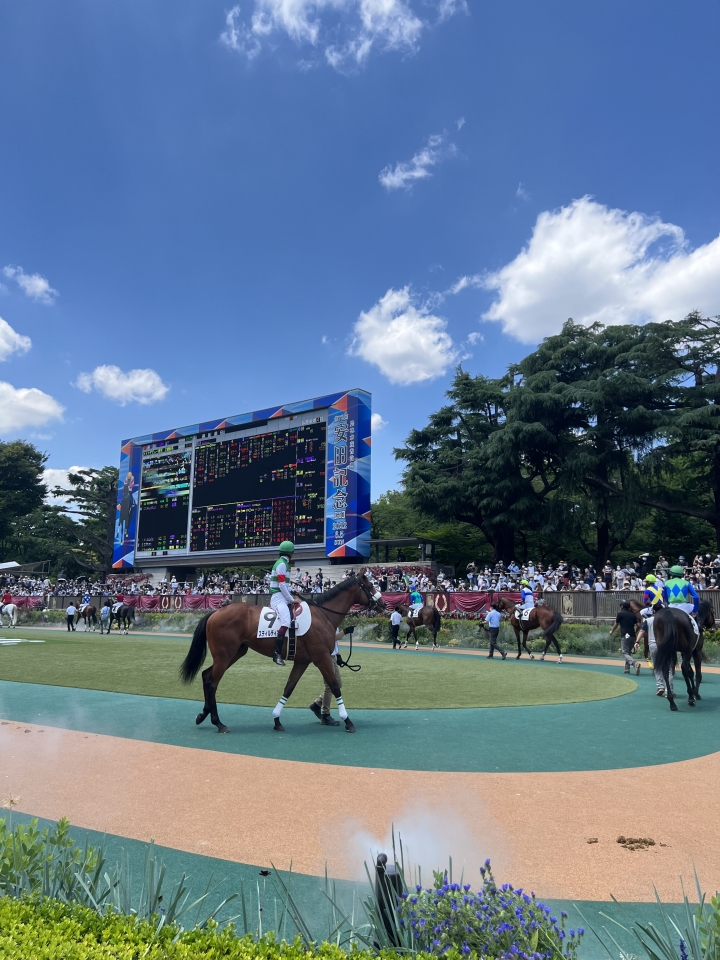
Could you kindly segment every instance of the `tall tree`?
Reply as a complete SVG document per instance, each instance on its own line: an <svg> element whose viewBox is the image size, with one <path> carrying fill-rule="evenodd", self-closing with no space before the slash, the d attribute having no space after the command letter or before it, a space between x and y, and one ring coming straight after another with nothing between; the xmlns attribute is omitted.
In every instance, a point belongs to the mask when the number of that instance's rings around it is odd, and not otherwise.
<svg viewBox="0 0 720 960"><path fill-rule="evenodd" d="M0 545L5 545L12 534L14 523L21 517L40 507L47 492L47 488L43 482L43 469L48 457L32 445L21 441L0 442Z"/></svg>
<svg viewBox="0 0 720 960"><path fill-rule="evenodd" d="M73 527L75 537L82 549L76 552L77 561L86 569L98 572L108 572L112 566L112 561L117 495L118 471L115 467L107 466L101 469L84 469L68 475L69 488L54 488L53 495L64 498L70 505L62 509L76 519Z"/></svg>

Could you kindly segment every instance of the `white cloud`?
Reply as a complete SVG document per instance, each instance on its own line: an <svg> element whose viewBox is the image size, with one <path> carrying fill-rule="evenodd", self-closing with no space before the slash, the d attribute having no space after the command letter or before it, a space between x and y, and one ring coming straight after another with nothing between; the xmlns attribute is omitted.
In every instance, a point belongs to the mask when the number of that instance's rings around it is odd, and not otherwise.
<svg viewBox="0 0 720 960"><path fill-rule="evenodd" d="M417 48L422 31L432 25L414 13L406 0L255 0L248 18L238 3L227 13L225 29L220 38L222 43L251 60L259 54L264 45L272 45L273 35L284 34L297 46L314 48L322 54L329 65L342 72L362 66L372 52L413 51ZM463 0L435 0L426 6L435 10L439 22L466 8ZM308 68L308 59L302 59L303 68Z"/></svg>
<svg viewBox="0 0 720 960"><path fill-rule="evenodd" d="M409 189L416 180L424 179L431 176L431 169L443 160L458 153L454 144L446 142L446 133L429 136L427 145L415 154L410 161L396 163L394 167L388 165L379 174L379 182L389 190L405 188Z"/></svg>
<svg viewBox="0 0 720 960"><path fill-rule="evenodd" d="M21 266L6 265L3 269L3 273L7 278L15 280L28 297L46 305L53 304L59 292L51 287L48 281L41 274L26 274Z"/></svg>
<svg viewBox="0 0 720 960"><path fill-rule="evenodd" d="M46 468L43 472L43 482L47 485L48 493L45 498L45 502L50 505L64 505L69 501L64 497L53 497L51 491L56 487L69 489L68 476L69 473L75 473L80 470L85 470L89 468L76 465L68 468L67 470L55 468Z"/></svg>
<svg viewBox="0 0 720 960"><path fill-rule="evenodd" d="M458 353L450 336L446 331L446 321L430 313L426 305L416 305L408 286L398 290L390 289L370 310L361 313L354 327L354 338L348 352L377 366L392 383L403 385L413 384L441 376L450 364L458 359Z"/></svg>
<svg viewBox="0 0 720 960"><path fill-rule="evenodd" d="M385 426L387 425L387 421L385 421L379 413L373 413L371 416L371 433L375 433L381 430Z"/></svg>
<svg viewBox="0 0 720 960"><path fill-rule="evenodd" d="M635 323L681 318L696 307L710 316L720 313L720 237L691 251L681 228L641 213L608 208L586 196L559 210L539 214L530 241L513 261L483 278L483 287L496 292L497 297L483 318L501 322L504 330L523 342L533 343L558 331L568 316L585 325L597 321L607 324Z"/></svg>
<svg viewBox="0 0 720 960"><path fill-rule="evenodd" d="M60 420L65 409L52 397L36 388L16 388L5 382L0 382L0 436L15 436L18 432L30 427L41 427L51 420Z"/></svg>
<svg viewBox="0 0 720 960"><path fill-rule="evenodd" d="M464 125L465 125L466 121L464 117L460 117L456 122L458 131L461 130Z"/></svg>
<svg viewBox="0 0 720 960"><path fill-rule="evenodd" d="M525 201L529 201L530 197L528 192L525 188L522 182L519 182L516 192L516 197Z"/></svg>
<svg viewBox="0 0 720 960"><path fill-rule="evenodd" d="M446 292L448 294L455 295L468 288L472 288L483 287L484 279L481 274L476 274L474 275L465 275L460 277Z"/></svg>
<svg viewBox="0 0 720 960"><path fill-rule="evenodd" d="M105 397L118 403L123 406L130 402L147 404L162 400L170 389L153 369L136 369L125 372L115 365L100 365L90 373L80 373L75 386L84 392L89 393L94 389Z"/></svg>
<svg viewBox="0 0 720 960"><path fill-rule="evenodd" d="M474 345L484 340L483 334L478 331L470 333L467 339L467 341L470 345Z"/></svg>
<svg viewBox="0 0 720 960"><path fill-rule="evenodd" d="M11 355L16 352L21 353L26 353L31 347L31 342L30 338L17 333L4 319L0 318L0 361L4 361Z"/></svg>

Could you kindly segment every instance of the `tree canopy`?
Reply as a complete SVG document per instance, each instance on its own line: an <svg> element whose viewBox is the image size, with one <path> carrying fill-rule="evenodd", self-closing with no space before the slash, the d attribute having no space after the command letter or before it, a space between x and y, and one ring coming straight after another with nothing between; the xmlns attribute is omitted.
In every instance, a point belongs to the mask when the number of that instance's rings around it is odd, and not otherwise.
<svg viewBox="0 0 720 960"><path fill-rule="evenodd" d="M495 558L509 560L532 549L566 554L602 565L617 549L627 549L639 524L648 537L656 514L684 517L687 530L720 548L720 375L720 321L693 313L681 321L658 324L586 327L569 320L558 335L549 338L500 378L474 377L459 367L447 396L449 403L430 417L426 427L414 430L395 455L406 462L404 485L411 506L437 521L469 524L481 531ZM701 547L696 538L687 551ZM652 549L669 549L656 541Z"/></svg>

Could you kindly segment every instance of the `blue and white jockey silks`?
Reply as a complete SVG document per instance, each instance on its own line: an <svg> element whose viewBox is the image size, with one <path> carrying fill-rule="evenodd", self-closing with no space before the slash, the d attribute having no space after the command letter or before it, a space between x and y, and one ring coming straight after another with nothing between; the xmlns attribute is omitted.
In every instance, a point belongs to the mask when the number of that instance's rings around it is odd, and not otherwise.
<svg viewBox="0 0 720 960"><path fill-rule="evenodd" d="M84 593L82 599L82 607L84 607L90 605L90 594L88 593Z"/></svg>
<svg viewBox="0 0 720 960"><path fill-rule="evenodd" d="M530 587L521 587L521 594L520 609L533 609L535 604L533 592Z"/></svg>

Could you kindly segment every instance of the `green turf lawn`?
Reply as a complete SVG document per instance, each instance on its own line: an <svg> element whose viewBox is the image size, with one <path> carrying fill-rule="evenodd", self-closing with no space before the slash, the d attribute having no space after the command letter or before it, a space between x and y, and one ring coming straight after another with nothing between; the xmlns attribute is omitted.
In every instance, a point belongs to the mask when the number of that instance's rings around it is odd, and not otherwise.
<svg viewBox="0 0 720 960"><path fill-rule="evenodd" d="M634 691L636 684L623 676L537 663L518 664L513 660L488 662L484 657L450 657L425 653L355 650L352 661L363 664L359 673L342 672L344 696L349 706L360 709L415 709L516 706L606 699ZM71 635L58 631L19 628L14 631L0 630L0 638L44 639L45 643L0 647L0 679L156 696L202 700L199 677L189 688L178 680L178 669L189 647L188 638L103 636L78 632ZM224 676L218 693L221 701L259 706L275 705L290 669L277 667L268 659L250 652ZM311 665L293 695L291 706L304 707L323 690L319 672Z"/></svg>

